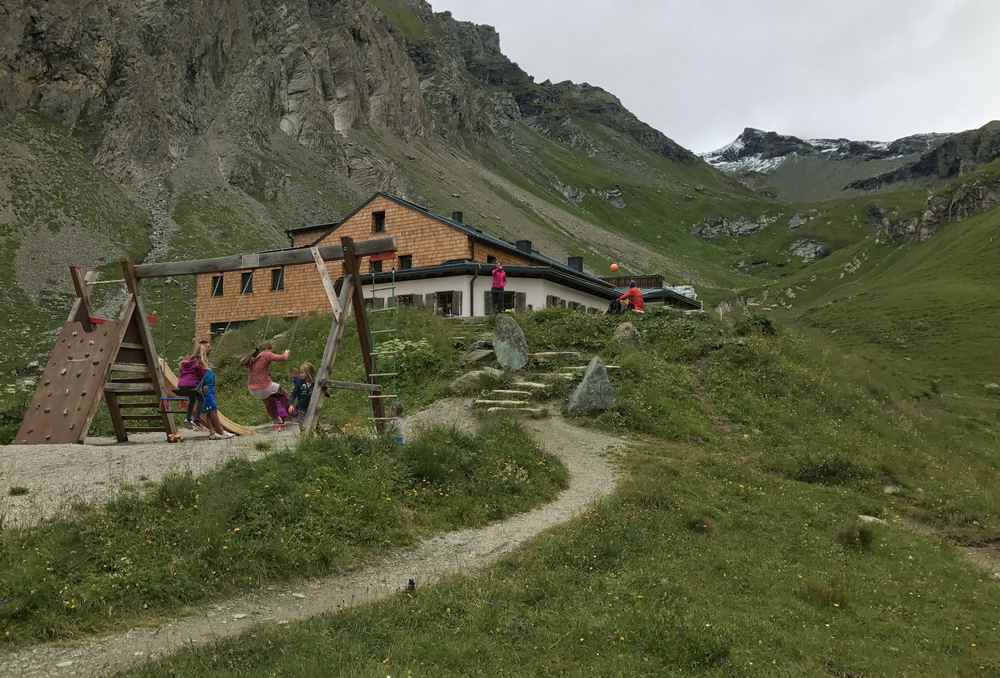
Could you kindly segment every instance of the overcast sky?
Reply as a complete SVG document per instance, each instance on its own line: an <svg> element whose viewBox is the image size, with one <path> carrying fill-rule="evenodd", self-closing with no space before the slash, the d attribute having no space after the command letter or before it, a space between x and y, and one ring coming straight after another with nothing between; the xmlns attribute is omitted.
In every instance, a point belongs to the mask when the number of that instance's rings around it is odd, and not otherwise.
<svg viewBox="0 0 1000 678"><path fill-rule="evenodd" d="M503 51L538 80L588 82L613 92L635 114L687 147L702 152L727 144L748 126L802 136L887 140L919 132L949 132L977 127L1000 116L1000 0L431 0L436 10L451 10L457 18L490 24L500 30Z"/></svg>

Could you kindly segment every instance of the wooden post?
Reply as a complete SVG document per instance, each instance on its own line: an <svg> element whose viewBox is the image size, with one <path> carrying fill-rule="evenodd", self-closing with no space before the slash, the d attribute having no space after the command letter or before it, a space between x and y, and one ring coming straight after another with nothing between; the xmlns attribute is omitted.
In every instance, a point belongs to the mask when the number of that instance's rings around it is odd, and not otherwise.
<svg viewBox="0 0 1000 678"><path fill-rule="evenodd" d="M313 390L301 431L303 435L309 435L314 431L318 418L323 396L323 384L328 381L348 316L348 309L340 317L333 315L329 333L321 362L317 372ZM345 276L342 286L339 302L342 308L347 309L347 302L353 293L355 286L355 279L351 276Z"/></svg>
<svg viewBox="0 0 1000 678"><path fill-rule="evenodd" d="M318 247L313 247L311 250L319 274L330 304L334 318L340 320L343 312L343 308L338 300L337 293L334 282L328 270Z"/></svg>
<svg viewBox="0 0 1000 678"><path fill-rule="evenodd" d="M376 373L370 331L368 325L362 285L357 284L351 297L360 345L368 383L373 383L372 375ZM345 236L341 240L344 256L344 265L345 274L349 274L360 283L360 264L353 239ZM377 429L381 434L385 428L385 417L383 400L379 397L371 397L373 416ZM380 392L374 396L381 396Z"/></svg>
<svg viewBox="0 0 1000 678"><path fill-rule="evenodd" d="M162 400L166 395L165 383L152 333L147 324L147 316L139 292L139 284L135 270L135 266L130 259L123 259L122 264L125 283L134 299L135 307L133 318L137 323L144 348L148 370L152 377L152 382L157 393L157 397ZM168 436L174 436L178 433L173 417L161 407L162 419Z"/></svg>

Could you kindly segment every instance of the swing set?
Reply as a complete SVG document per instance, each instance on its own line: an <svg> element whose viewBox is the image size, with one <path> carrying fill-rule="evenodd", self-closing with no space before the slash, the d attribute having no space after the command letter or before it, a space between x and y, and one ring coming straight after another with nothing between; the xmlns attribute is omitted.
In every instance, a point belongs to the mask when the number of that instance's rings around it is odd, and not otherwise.
<svg viewBox="0 0 1000 678"><path fill-rule="evenodd" d="M208 259L135 265L130 259L122 260L122 280L99 281L97 272L70 267L76 297L67 321L61 328L36 391L15 438L15 444L83 443L102 400L106 403L118 443L127 442L129 433L163 432L171 443L180 440L170 403L176 400L177 380L157 350L141 294L142 280L259 269L315 263L331 308L331 327L316 377L316 385L301 430L307 436L315 430L325 390L333 388L367 393L376 427L382 433L386 422L382 389L378 386L359 264L365 257L384 258L396 251L393 238L385 237L356 243L347 236L337 245ZM350 312L354 314L368 383L334 382L329 378ZM100 318L93 313L90 294L92 286L123 283L128 293L118 319ZM219 415L225 429L240 436L254 435L254 430ZM339 293L325 263L342 260L344 273Z"/></svg>

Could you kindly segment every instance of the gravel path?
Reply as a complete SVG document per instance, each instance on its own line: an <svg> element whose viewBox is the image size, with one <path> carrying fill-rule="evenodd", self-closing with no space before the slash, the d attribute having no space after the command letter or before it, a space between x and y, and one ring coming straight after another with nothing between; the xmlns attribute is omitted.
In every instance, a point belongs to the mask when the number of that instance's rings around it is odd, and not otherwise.
<svg viewBox="0 0 1000 678"><path fill-rule="evenodd" d="M204 474L234 458L256 459L294 443L295 437L293 433L266 434L223 441L212 441L204 434L185 431L182 443L170 444L163 441L163 434L133 435L129 444L116 444L113 439L90 438L86 445L12 445L0 447L0 527L29 526L48 518L69 513L76 504L102 502L119 494L124 486L141 487L145 481L158 481L170 472L192 471L196 475ZM10 487L27 487L28 495L9 496ZM257 449L257 443L269 443L271 448Z"/></svg>
<svg viewBox="0 0 1000 678"><path fill-rule="evenodd" d="M623 444L622 440L572 426L560 417L525 423L545 449L560 458L570 472L569 486L554 502L485 528L463 530L428 539L415 548L391 554L380 561L356 572L282 586L272 586L204 609L194 614L159 625L134 628L128 631L78 642L44 644L0 657L0 676L72 676L79 678L105 675L187 647L203 645L242 634L258 626L284 624L381 600L399 591L412 578L422 587L452 575L467 574L486 567L540 533L564 523L587 510L595 501L610 494L616 485L616 474L605 453ZM469 421L460 401L453 401L450 410L454 419Z"/></svg>

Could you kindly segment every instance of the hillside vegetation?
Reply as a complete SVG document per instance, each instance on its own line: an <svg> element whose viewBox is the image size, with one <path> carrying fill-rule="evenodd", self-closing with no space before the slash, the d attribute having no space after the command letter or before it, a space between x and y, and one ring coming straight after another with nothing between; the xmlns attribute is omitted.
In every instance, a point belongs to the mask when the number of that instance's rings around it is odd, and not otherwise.
<svg viewBox="0 0 1000 678"><path fill-rule="evenodd" d="M732 329L709 319L657 314L638 321L644 342L641 352L623 351L609 339L616 320L549 310L521 318L532 348L568 348L597 353L623 367L615 378L620 402L614 410L578 424L637 435L634 446L619 457L628 477L618 493L575 524L504 560L485 577L464 579L365 608L186 653L129 675L312 675L321 667L329 674L469 675L470 667L487 667L491 675L566 673L649 675L965 675L1000 668L1000 656L989 641L995 625L990 612L1000 601L998 586L948 545L907 530L911 523L965 545L991 543L998 531L995 449L1000 425L995 409L975 423L953 417L946 402L896 400L873 379L863 384L852 378L856 362L832 352L816 352L812 339L776 329L760 316L740 319Z"/></svg>

